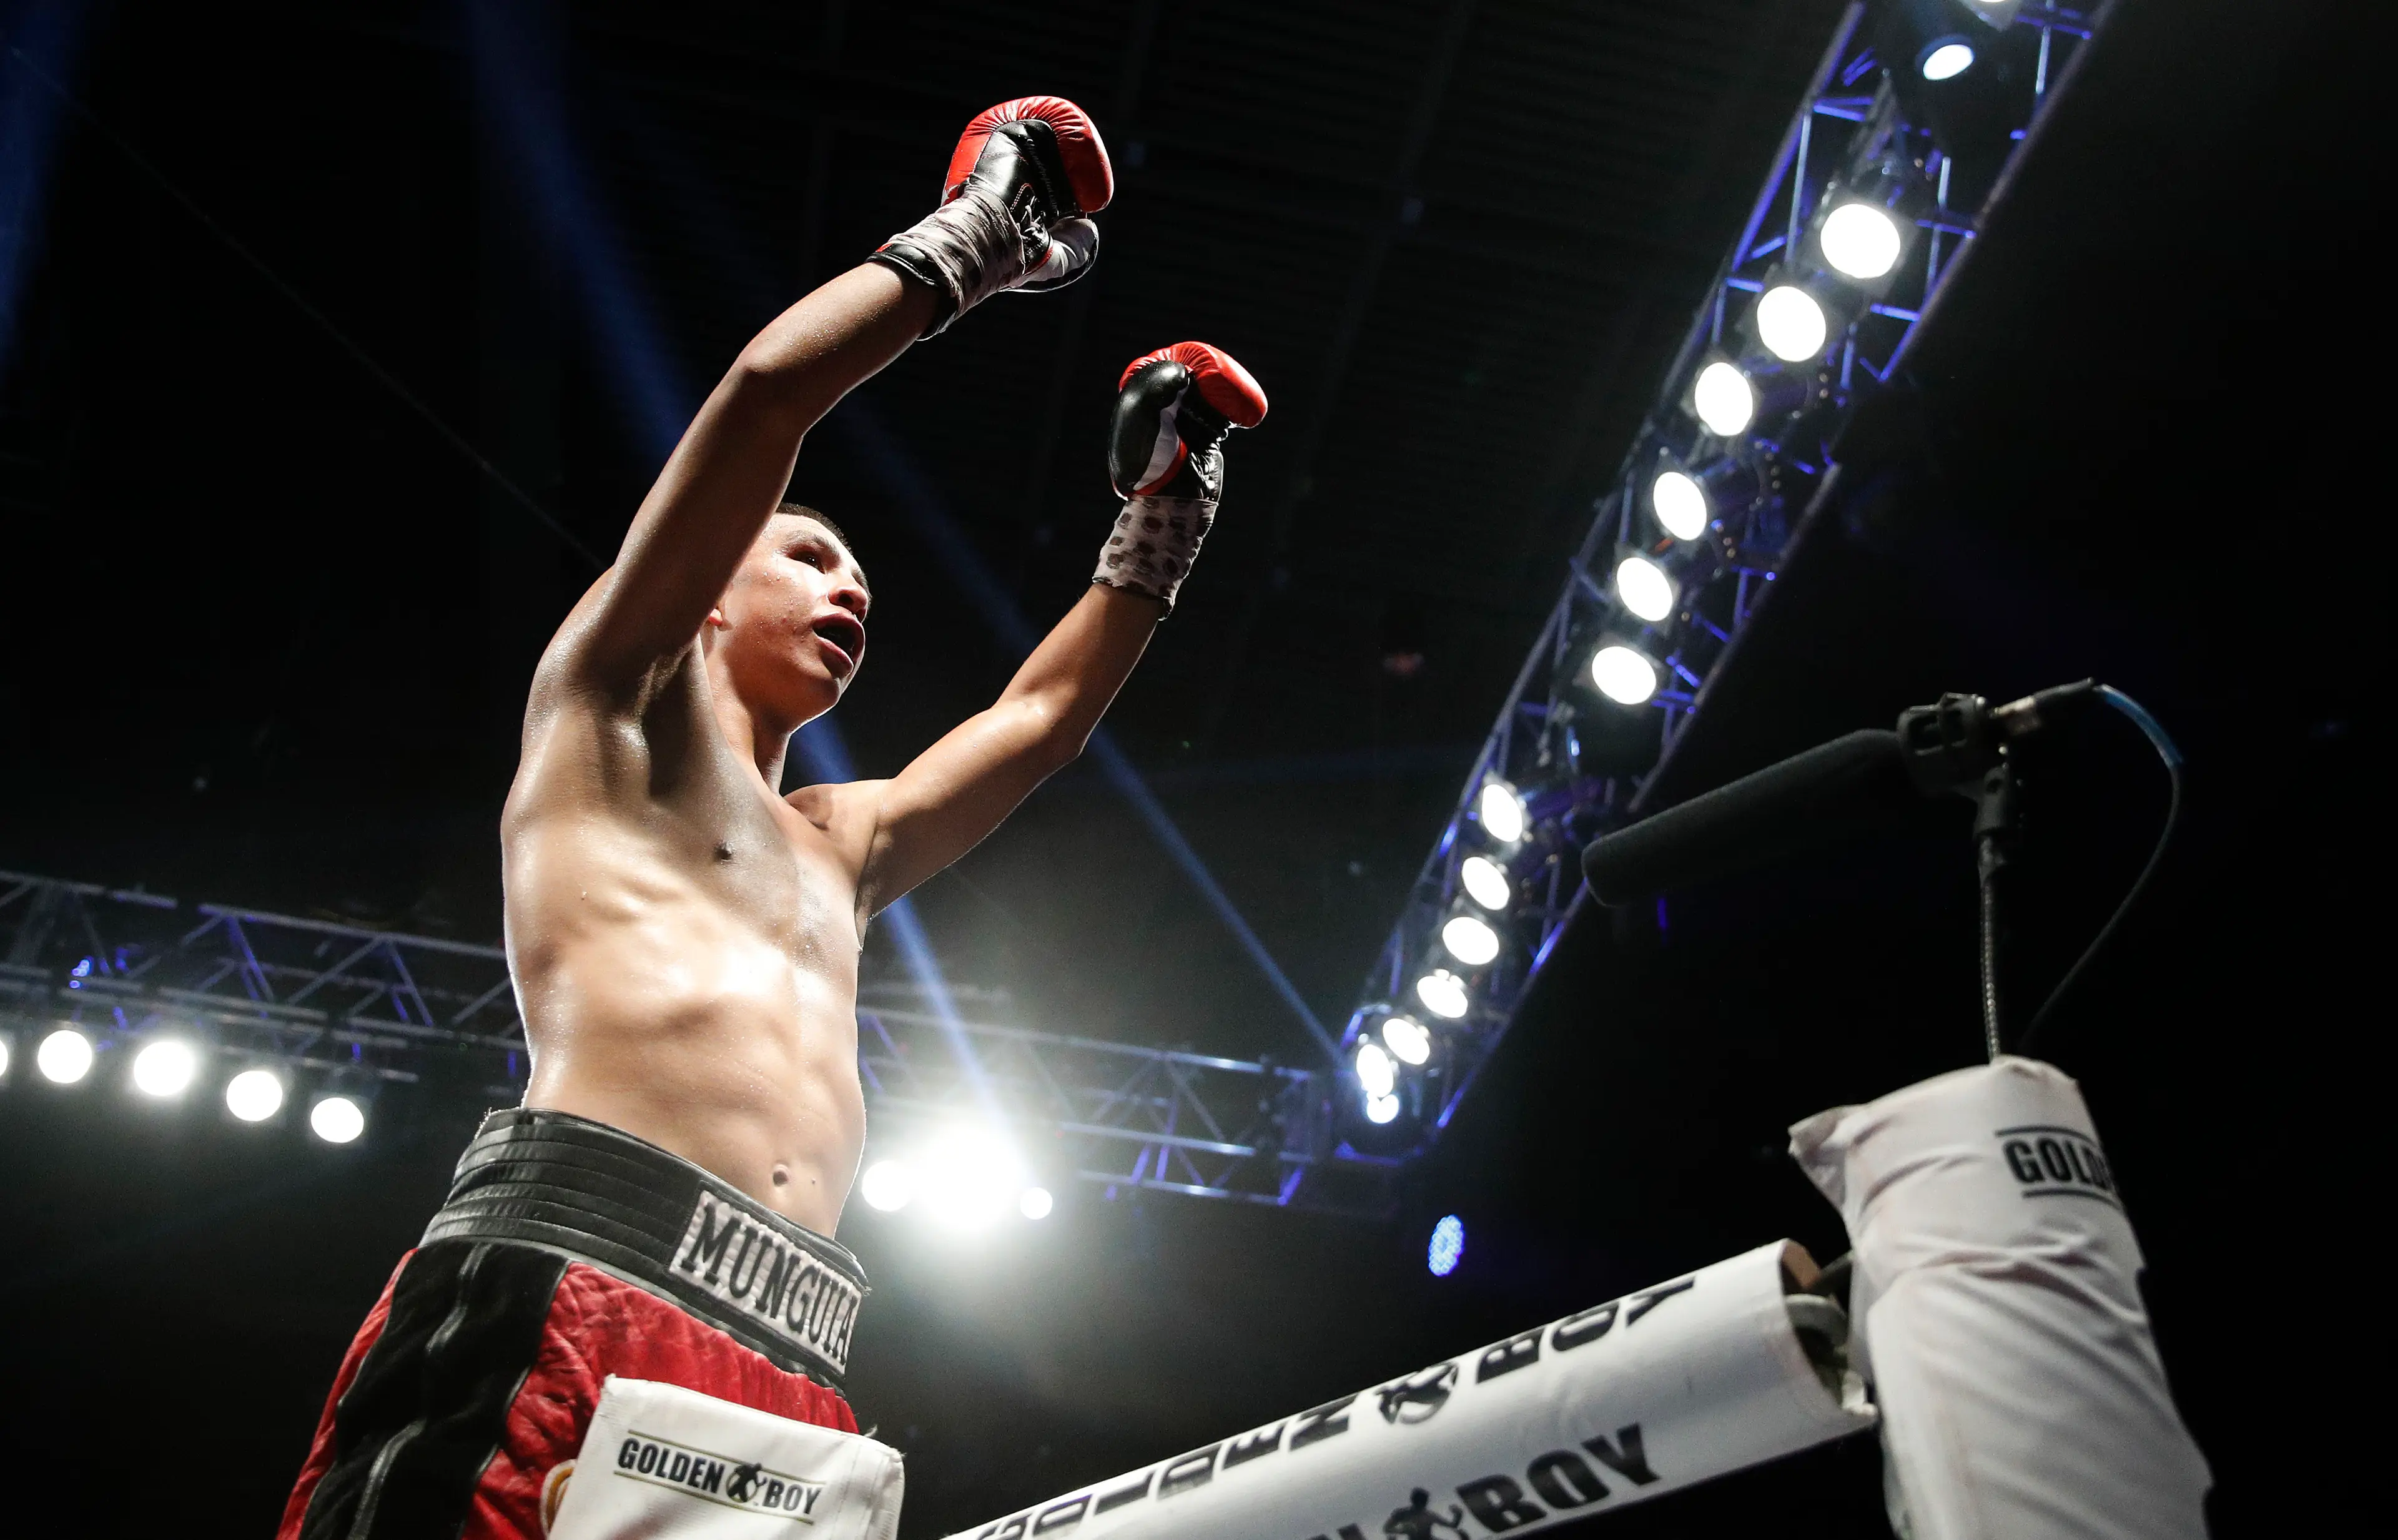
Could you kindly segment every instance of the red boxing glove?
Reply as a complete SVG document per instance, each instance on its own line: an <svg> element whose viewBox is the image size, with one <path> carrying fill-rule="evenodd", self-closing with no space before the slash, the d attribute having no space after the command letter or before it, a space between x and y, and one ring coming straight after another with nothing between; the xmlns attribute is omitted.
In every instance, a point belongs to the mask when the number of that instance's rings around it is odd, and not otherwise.
<svg viewBox="0 0 2398 1540"><path fill-rule="evenodd" d="M1098 230L1088 218L1112 199L1112 171L1102 140L1085 114L1071 102L1054 97L1027 97L996 105L973 118L952 155L939 208L913 227L891 237L871 258L933 289L940 302L924 336L934 335L990 294L1013 290L1035 291L1062 287L1081 277L1097 258Z"/></svg>
<svg viewBox="0 0 2398 1540"><path fill-rule="evenodd" d="M1221 445L1231 427L1254 427L1263 421L1269 404L1260 385L1233 358L1210 344L1185 341L1132 360L1121 376L1111 432L1109 471L1119 496L1156 495L1217 500L1220 497Z"/></svg>
<svg viewBox="0 0 2398 1540"><path fill-rule="evenodd" d="M1124 371L1111 424L1109 456L1111 481L1127 500L1103 552L1092 581L1158 600L1168 614L1216 513L1222 484L1221 445L1233 427L1256 426L1265 416L1268 402L1260 385L1234 358L1209 344L1187 341L1137 358Z"/></svg>
<svg viewBox="0 0 2398 1540"><path fill-rule="evenodd" d="M995 133L1025 142L1045 142L1055 162L1039 168L1046 174L1063 173L1064 185L1044 186L1044 195L1069 212L1089 216L1104 209L1112 199L1113 182L1111 164L1095 126L1075 103L1055 97L1026 97L1001 103L979 114L969 123L955 150L944 183L943 203L955 199L979 166L987 142Z"/></svg>

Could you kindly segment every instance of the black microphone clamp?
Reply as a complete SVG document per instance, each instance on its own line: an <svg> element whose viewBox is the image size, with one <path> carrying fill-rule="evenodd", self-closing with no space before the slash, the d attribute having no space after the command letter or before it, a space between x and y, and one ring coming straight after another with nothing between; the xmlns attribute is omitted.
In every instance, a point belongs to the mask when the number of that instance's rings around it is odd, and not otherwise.
<svg viewBox="0 0 2398 1540"><path fill-rule="evenodd" d="M1933 705L1909 708L1900 713L1895 730L1909 779L1927 797L1952 792L1972 798L1983 795L1985 778L2003 763L2007 748L2097 698L2095 680L2087 679L2053 687L1993 708L1979 696L1948 693Z"/></svg>

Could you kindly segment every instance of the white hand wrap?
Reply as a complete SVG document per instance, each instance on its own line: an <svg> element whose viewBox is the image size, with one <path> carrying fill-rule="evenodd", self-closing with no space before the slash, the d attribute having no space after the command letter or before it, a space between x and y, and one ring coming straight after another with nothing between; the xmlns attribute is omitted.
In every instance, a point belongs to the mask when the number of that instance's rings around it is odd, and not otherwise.
<svg viewBox="0 0 2398 1540"><path fill-rule="evenodd" d="M1103 585L1159 600L1170 615L1180 583L1188 574L1214 518L1218 504L1213 500L1192 500L1139 495L1127 501L1103 550L1092 580L1095 585Z"/></svg>
<svg viewBox="0 0 2398 1540"><path fill-rule="evenodd" d="M936 289L945 302L924 335L935 336L968 310L996 293L1015 288L1045 288L1067 282L1089 265L1098 247L1097 226L1086 219L1067 219L1047 232L1024 225L999 198L983 187L970 182L959 194L907 230L895 235L872 257Z"/></svg>

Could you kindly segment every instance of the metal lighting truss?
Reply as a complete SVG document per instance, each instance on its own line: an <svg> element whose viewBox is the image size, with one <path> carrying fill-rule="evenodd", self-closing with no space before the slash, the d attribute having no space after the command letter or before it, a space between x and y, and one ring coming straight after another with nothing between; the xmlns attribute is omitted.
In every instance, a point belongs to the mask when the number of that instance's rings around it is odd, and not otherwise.
<svg viewBox="0 0 2398 1540"><path fill-rule="evenodd" d="M0 871L0 1032L12 1078L26 1075L38 1039L63 1025L79 1028L101 1052L98 1078L122 1078L115 1065L145 1037L173 1033L194 1044L213 1067L191 1094L209 1097L240 1068L275 1066L292 1083L369 1098L388 1087L425 1085L506 1103L519 1099L529 1060L503 949L52 879ZM870 981L861 988L859 1068L879 1143L963 1114L996 1114L1026 1143L1033 1165L1049 1180L1076 1178L1115 1193L1152 1191L1279 1205L1299 1203L1302 1177L1328 1161L1329 1077L1316 1071L1021 1029L943 1015L907 981ZM1307 1182L1305 1208L1378 1213L1387 1201L1378 1167ZM947 1004L975 1009L1005 1004L1002 994L952 984Z"/></svg>
<svg viewBox="0 0 2398 1540"><path fill-rule="evenodd" d="M1565 583L1344 1029L1343 1050L1352 1053L1398 1014L1431 1029L1435 1047L1421 1069L1400 1064L1387 1128L1373 1128L1360 1102L1343 1103L1336 1159L1367 1148L1402 1161L1425 1149L1445 1129L1583 897L1577 856L1583 844L1628 817L1647 775L1697 708L1700 689L1772 584L1792 532L1829 467L1827 449L1857 406L1894 375L1920 317L1976 227L1977 208L1954 207L1951 163L1908 111L1891 72L1913 61L1877 60L1861 3L1843 16L1782 140L1770 174L1697 313L1651 409L1571 561ZM2002 162L1982 185L1999 186L2072 48L2090 36L2095 15L2048 4L2013 11L1947 0L1962 19L2028 30ZM1829 268L1817 243L1825 214L1850 198L1874 202L1896 214L1905 240L1896 267L1872 283L1845 279ZM1752 319L1758 295L1786 281L1812 290L1828 316L1828 339L1812 361L1786 364L1762 347ZM1718 361L1737 367L1751 386L1757 414L1741 434L1718 438L1700 422L1692 396L1699 372ZM1708 526L1692 541L1668 535L1650 502L1652 480L1671 468L1711 487ZM1600 695L1589 669L1598 647L1629 646L1651 663L1659 684L1645 704L1624 707ZM1623 559L1644 557L1672 578L1673 604L1661 621L1644 622L1624 606L1616 577ZM1476 968L1449 953L1441 928L1461 912L1479 916L1500 933L1499 955ZM1510 898L1503 913L1487 912L1461 888L1461 863L1480 854L1505 869ZM1484 827L1477 804L1493 782L1522 802L1523 838L1503 843ZM1436 968L1463 983L1464 1015L1447 1020L1415 987Z"/></svg>

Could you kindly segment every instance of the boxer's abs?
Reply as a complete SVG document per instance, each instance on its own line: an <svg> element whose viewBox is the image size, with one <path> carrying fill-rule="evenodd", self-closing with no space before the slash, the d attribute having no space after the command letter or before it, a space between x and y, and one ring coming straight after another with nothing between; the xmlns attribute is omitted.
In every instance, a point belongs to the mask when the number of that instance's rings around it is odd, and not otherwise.
<svg viewBox="0 0 2398 1540"><path fill-rule="evenodd" d="M813 861L762 808L713 839L675 816L629 821L602 807L510 817L505 853L509 955L533 1056L526 1105L564 1111L609 1124L685 1157L807 1228L832 1236L863 1144L863 1103L855 1060L856 939L850 889L829 861Z"/></svg>

